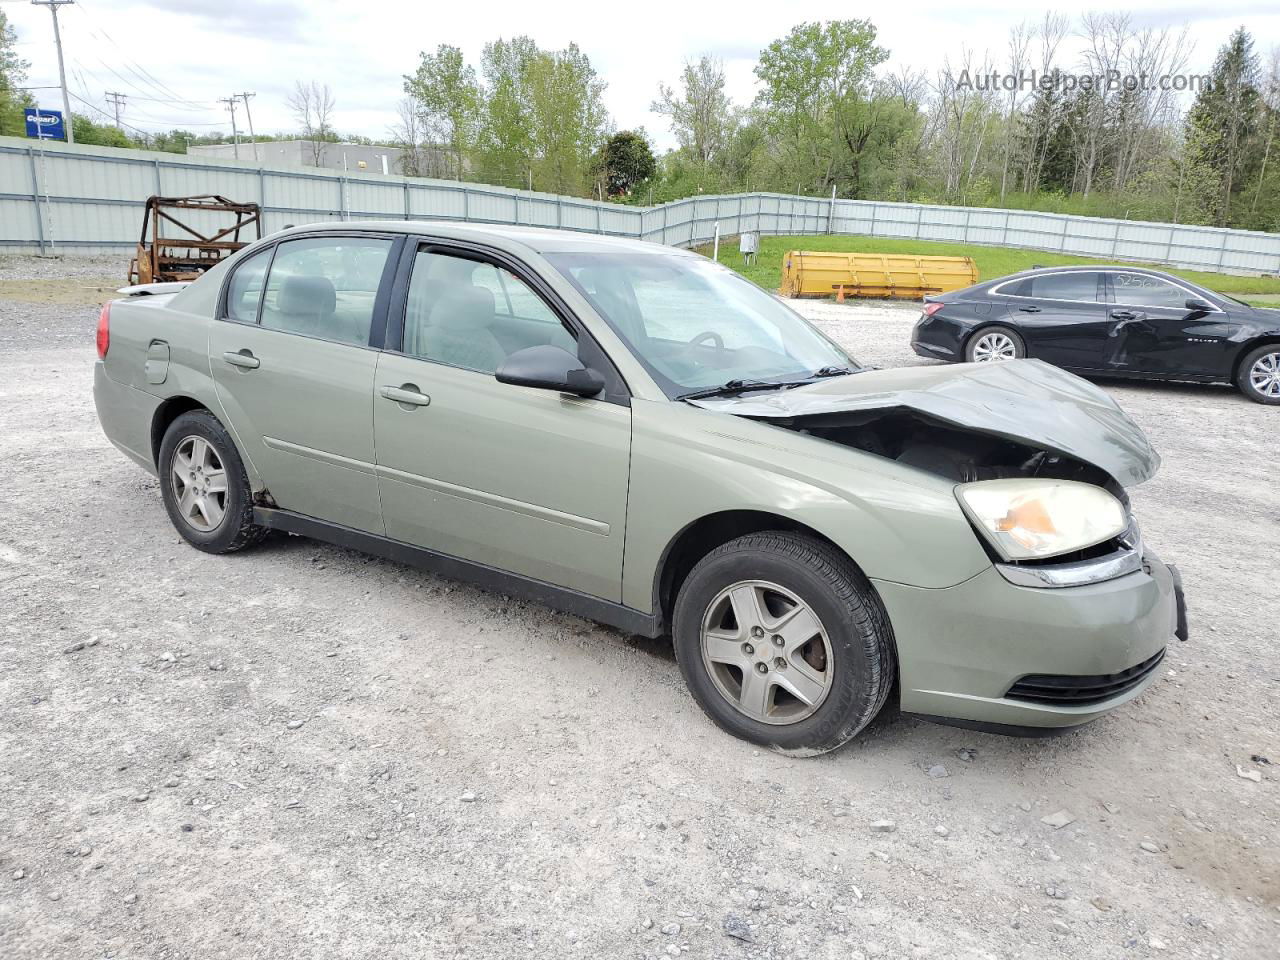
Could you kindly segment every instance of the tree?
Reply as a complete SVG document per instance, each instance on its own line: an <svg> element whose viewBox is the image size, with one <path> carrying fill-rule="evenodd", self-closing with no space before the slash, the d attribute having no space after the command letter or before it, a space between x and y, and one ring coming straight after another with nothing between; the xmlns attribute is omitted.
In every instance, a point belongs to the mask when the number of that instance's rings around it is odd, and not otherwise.
<svg viewBox="0 0 1280 960"><path fill-rule="evenodd" d="M671 129L682 149L705 170L721 157L738 124L739 113L725 92L725 76L723 62L705 54L695 63L687 63L681 75L681 91L659 83L659 98L652 103L651 110L670 119Z"/></svg>
<svg viewBox="0 0 1280 960"><path fill-rule="evenodd" d="M466 64L460 48L441 43L434 54L423 52L417 72L404 78L404 90L415 102L424 132L446 148L451 163L446 174L460 181L466 171L467 155L474 145L480 110L481 94L474 69Z"/></svg>
<svg viewBox="0 0 1280 960"><path fill-rule="evenodd" d="M608 118L603 103L604 82L600 80L586 55L572 42L564 51L541 53L529 64L529 96L533 152L532 178L538 189L559 193L580 193L589 188L590 160L607 133Z"/></svg>
<svg viewBox="0 0 1280 960"><path fill-rule="evenodd" d="M1230 221L1232 193L1240 186L1239 177L1250 138L1257 132L1261 97L1257 86L1259 66L1251 35L1241 26L1231 36L1218 54L1211 72L1209 84L1199 91L1187 118L1188 131L1187 139L1195 151L1194 162L1212 167L1221 176L1213 223L1224 227Z"/></svg>
<svg viewBox="0 0 1280 960"><path fill-rule="evenodd" d="M301 81L295 81L295 90L287 99L286 103L300 126L303 138L309 142L314 166L319 167L323 161L327 142L336 142L338 138L332 126L332 118L335 107L335 102L329 86L313 81L305 84Z"/></svg>
<svg viewBox="0 0 1280 960"><path fill-rule="evenodd" d="M762 85L755 104L781 155L781 168L788 181L794 177L798 186L824 193L834 183L844 183L846 195L857 195L860 178L860 150L877 121L869 102L875 95L874 70L888 58L888 52L876 44L876 29L869 21L858 19L802 24L793 28L787 37L772 42L761 54L755 72Z"/></svg>
<svg viewBox="0 0 1280 960"><path fill-rule="evenodd" d="M482 72L485 84L484 101L478 147L480 176L487 182L516 187L532 188L532 167L534 144L531 79L533 66L543 54L532 39L523 35L508 41L500 39L485 46L482 57Z"/></svg>
<svg viewBox="0 0 1280 960"><path fill-rule="evenodd" d="M23 112L30 99L21 89L29 64L18 55L16 48L17 41L15 32L8 22L6 14L0 10L0 135L23 135L25 128Z"/></svg>
<svg viewBox="0 0 1280 960"><path fill-rule="evenodd" d="M657 164L649 143L642 131L621 131L608 138L593 159L593 169L606 194L611 197L628 196L636 186L652 177L656 171Z"/></svg>

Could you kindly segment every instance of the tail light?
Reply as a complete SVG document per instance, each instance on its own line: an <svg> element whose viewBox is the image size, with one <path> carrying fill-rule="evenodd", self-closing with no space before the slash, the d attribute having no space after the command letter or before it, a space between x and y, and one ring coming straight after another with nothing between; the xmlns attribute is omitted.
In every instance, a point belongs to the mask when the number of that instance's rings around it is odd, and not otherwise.
<svg viewBox="0 0 1280 960"><path fill-rule="evenodd" d="M109 301L102 306L97 326L96 339L97 352L100 359L105 359L109 348L110 340L110 314L111 302Z"/></svg>
<svg viewBox="0 0 1280 960"><path fill-rule="evenodd" d="M945 305L940 302L927 302L923 308L923 312L926 317L931 317Z"/></svg>

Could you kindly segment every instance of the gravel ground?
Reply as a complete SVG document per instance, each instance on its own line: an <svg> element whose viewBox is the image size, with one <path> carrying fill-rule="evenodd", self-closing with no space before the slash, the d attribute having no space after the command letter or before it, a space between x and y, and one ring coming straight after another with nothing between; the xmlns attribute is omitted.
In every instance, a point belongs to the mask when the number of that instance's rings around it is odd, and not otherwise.
<svg viewBox="0 0 1280 960"><path fill-rule="evenodd" d="M1189 592L1192 642L1172 648L1166 676L1138 701L1081 731L1048 741L1015 740L923 724L888 710L852 747L820 759L786 759L719 734L687 696L669 648L383 561L293 537L235 557L213 558L184 546L167 522L155 483L105 442L91 406L93 286L112 286L115 267L13 259L0 263L0 280L17 283L0 302L0 949L5 958L415 957L1000 958L1276 957L1280 951L1280 667L1277 663L1277 414L1226 389L1108 385L1165 455L1163 471L1132 497L1149 542L1182 568ZM915 309L895 304L804 304L801 309L867 363L918 364L906 344ZM50 280L67 275L83 288L79 305L50 302Z"/></svg>

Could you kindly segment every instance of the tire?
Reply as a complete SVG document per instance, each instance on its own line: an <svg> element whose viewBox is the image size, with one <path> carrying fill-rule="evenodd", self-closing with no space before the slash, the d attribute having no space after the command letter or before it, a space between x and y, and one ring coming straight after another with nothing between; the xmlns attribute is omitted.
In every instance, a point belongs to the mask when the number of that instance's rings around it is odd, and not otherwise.
<svg viewBox="0 0 1280 960"><path fill-rule="evenodd" d="M999 360L1021 359L1027 356L1024 339L1017 332L1008 327L996 325L981 328L971 335L965 346L965 362L988 362ZM1008 355L1003 348L998 355L985 348L996 347L1007 348L1012 349L1012 355Z"/></svg>
<svg viewBox="0 0 1280 960"><path fill-rule="evenodd" d="M1271 405L1280 404L1280 379L1276 379L1280 372L1280 343L1270 343L1262 346L1248 353L1241 362L1237 372L1236 383L1244 395L1255 402Z"/></svg>
<svg viewBox="0 0 1280 960"><path fill-rule="evenodd" d="M802 534L777 531L747 535L714 549L694 567L680 589L673 615L673 637L680 670L696 702L719 727L739 738L792 755L814 755L834 750L855 737L884 706L896 677L895 649L887 614L870 583L847 557L827 543ZM762 599L764 630L759 636L738 621L739 598L749 597ZM759 699L749 695L744 665L754 662L755 680L768 684L763 702L767 716L749 713L742 704ZM803 646L792 649L792 641L808 630L800 624L799 607L805 607L817 623L817 633ZM807 703L789 691L812 689L814 676L826 685L821 697L811 696ZM776 645L769 625L780 625L786 646ZM734 666L729 659L739 657L743 666ZM765 652L756 652L756 639Z"/></svg>
<svg viewBox="0 0 1280 960"><path fill-rule="evenodd" d="M254 523L251 491L243 463L228 432L212 414L204 410L194 410L178 416L165 432L160 449L158 471L165 508L174 527L187 542L201 551L216 554L232 553L260 543L270 531ZM188 498L183 497L189 488L192 495ZM183 469L184 458L190 469Z"/></svg>

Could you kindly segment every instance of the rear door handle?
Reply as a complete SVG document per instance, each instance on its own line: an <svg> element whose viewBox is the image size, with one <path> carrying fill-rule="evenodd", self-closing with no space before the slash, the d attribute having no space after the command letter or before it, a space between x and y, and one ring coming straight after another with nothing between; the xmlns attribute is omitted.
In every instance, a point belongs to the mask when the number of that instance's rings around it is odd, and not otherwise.
<svg viewBox="0 0 1280 960"><path fill-rule="evenodd" d="M1138 315L1129 311L1119 310L1111 312L1111 318L1119 320L1130 320L1135 319Z"/></svg>
<svg viewBox="0 0 1280 960"><path fill-rule="evenodd" d="M260 368L260 360L252 355L251 351L243 350L239 352L227 351L223 353L223 357L224 361L234 366L248 370Z"/></svg>
<svg viewBox="0 0 1280 960"><path fill-rule="evenodd" d="M1019 307L1020 312L1031 313L1037 313L1041 312L1041 308L1032 306Z"/></svg>
<svg viewBox="0 0 1280 960"><path fill-rule="evenodd" d="M421 406L426 406L430 404L430 397L420 392L417 386L411 383L407 383L400 386L384 385L379 388L379 392L382 397L400 404L414 407Z"/></svg>

